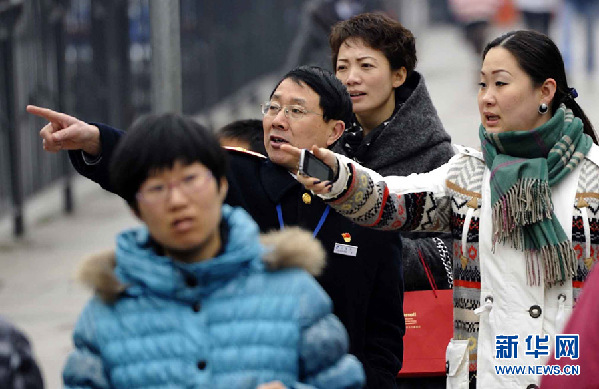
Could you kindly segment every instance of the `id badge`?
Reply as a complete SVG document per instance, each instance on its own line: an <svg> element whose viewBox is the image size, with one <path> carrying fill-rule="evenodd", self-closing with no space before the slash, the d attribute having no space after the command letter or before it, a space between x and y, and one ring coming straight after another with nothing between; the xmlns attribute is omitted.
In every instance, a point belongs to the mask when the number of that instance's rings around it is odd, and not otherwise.
<svg viewBox="0 0 599 389"><path fill-rule="evenodd" d="M335 243L334 249L334 253L353 257L357 256L357 254L358 246L349 245L345 244Z"/></svg>

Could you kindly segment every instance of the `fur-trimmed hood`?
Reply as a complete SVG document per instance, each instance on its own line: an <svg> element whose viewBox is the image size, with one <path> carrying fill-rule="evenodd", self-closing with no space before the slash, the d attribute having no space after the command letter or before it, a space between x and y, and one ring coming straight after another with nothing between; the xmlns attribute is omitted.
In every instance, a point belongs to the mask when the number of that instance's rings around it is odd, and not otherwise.
<svg viewBox="0 0 599 389"><path fill-rule="evenodd" d="M260 242L263 248L260 262L269 272L287 268L302 268L314 276L320 275L326 263L326 254L320 242L312 237L310 233L298 227L289 227L284 230L272 232L260 235ZM77 278L86 285L93 289L102 300L108 303L113 302L130 286L117 271L118 247L117 250L107 250L93 255L84 260L77 273ZM208 260L209 261L218 261L219 257Z"/></svg>

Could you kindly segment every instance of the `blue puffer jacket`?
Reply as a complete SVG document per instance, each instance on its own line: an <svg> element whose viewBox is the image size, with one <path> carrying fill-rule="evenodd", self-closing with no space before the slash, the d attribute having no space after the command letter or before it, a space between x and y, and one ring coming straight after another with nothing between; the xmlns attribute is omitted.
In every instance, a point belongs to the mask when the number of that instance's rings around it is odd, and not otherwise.
<svg viewBox="0 0 599 389"><path fill-rule="evenodd" d="M363 386L364 377L361 365L355 357L347 354L348 344L347 335L341 323L331 312L331 300L312 277L302 269L268 271L262 259L264 248L259 242L258 228L245 211L223 205L223 222L228 234L223 252L215 258L198 263L184 264L156 254L151 245L146 228L135 229L122 233L117 240L116 263L96 258L86 264L83 277L94 286L101 297L94 297L83 310L74 332L75 349L69 357L63 375L65 386L72 388L236 388L254 388L259 384L277 380L292 388L358 388ZM269 258L279 250L284 261L295 255L306 260L312 253L267 247ZM303 239L297 231L288 230L291 235L280 240L293 243L294 238ZM120 292L114 302L106 302L115 292Z"/></svg>

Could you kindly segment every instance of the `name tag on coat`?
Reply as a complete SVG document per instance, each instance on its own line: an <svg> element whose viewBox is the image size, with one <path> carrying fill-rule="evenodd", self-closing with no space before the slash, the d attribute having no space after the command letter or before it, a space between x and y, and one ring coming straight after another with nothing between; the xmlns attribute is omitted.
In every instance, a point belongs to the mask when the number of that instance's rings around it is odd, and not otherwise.
<svg viewBox="0 0 599 389"><path fill-rule="evenodd" d="M357 254L358 246L349 245L345 244L335 243L334 249L334 253L353 257L357 256Z"/></svg>

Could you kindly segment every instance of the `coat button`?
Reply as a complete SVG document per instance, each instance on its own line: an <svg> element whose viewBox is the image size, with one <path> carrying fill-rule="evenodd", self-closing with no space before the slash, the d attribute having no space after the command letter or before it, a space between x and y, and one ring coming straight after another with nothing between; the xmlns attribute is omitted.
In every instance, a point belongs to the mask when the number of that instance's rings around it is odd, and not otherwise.
<svg viewBox="0 0 599 389"><path fill-rule="evenodd" d="M531 384L529 385L528 385L526 389L538 389L539 387L539 386L535 384Z"/></svg>
<svg viewBox="0 0 599 389"><path fill-rule="evenodd" d="M193 311L197 313L198 312L201 310L201 304L200 302L196 302L192 307Z"/></svg>
<svg viewBox="0 0 599 389"><path fill-rule="evenodd" d="M207 365L206 361L202 360L197 363L197 366L199 370L203 370L205 369Z"/></svg>
<svg viewBox="0 0 599 389"><path fill-rule="evenodd" d="M538 318L540 315L541 317L542 310L540 306L538 305L534 305L530 307L528 311L531 317L534 318Z"/></svg>
<svg viewBox="0 0 599 389"><path fill-rule="evenodd" d="M562 293L561 292L558 296L558 301L561 302L565 302L566 300L566 295Z"/></svg>
<svg viewBox="0 0 599 389"><path fill-rule="evenodd" d="M450 373L449 372L450 365L448 360L447 362L446 360L445 370L446 368L446 374Z"/></svg>
<svg viewBox="0 0 599 389"><path fill-rule="evenodd" d="M185 278L185 282L188 287L192 288L197 286L198 284L198 282L196 278L195 277L190 275L186 275Z"/></svg>

